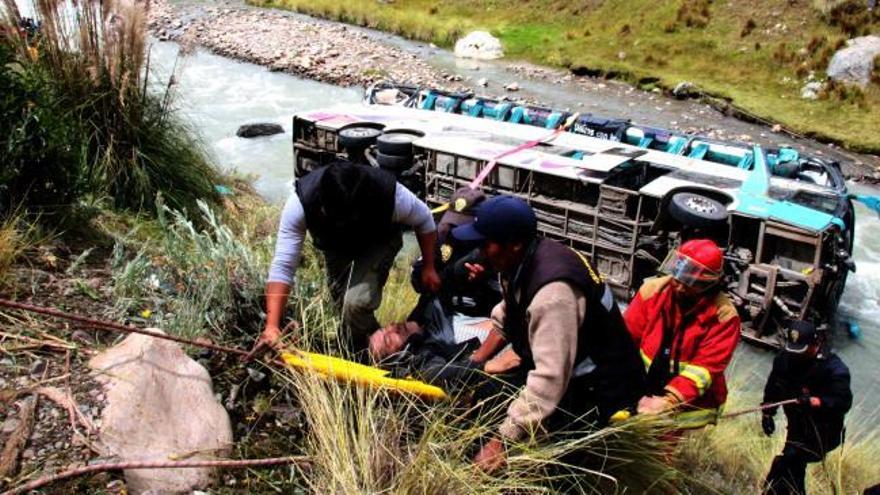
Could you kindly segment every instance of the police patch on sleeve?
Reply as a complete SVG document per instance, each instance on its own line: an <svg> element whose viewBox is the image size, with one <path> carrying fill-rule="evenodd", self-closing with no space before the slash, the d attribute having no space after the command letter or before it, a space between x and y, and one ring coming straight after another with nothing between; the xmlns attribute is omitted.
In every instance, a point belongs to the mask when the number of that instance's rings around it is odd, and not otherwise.
<svg viewBox="0 0 880 495"><path fill-rule="evenodd" d="M447 262L451 258L453 250L452 246L448 244L443 244L440 249L441 258L443 262Z"/></svg>
<svg viewBox="0 0 880 495"><path fill-rule="evenodd" d="M454 204L454 208L456 212L461 212L467 207L467 203L466 199L462 198L457 198Z"/></svg>

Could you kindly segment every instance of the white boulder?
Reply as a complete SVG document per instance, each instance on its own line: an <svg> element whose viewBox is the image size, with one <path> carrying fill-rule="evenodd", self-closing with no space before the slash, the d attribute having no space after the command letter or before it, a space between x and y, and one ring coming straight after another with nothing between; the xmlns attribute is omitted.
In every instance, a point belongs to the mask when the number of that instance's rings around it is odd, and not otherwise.
<svg viewBox="0 0 880 495"><path fill-rule="evenodd" d="M489 33L484 31L474 31L457 41L454 48L454 53L456 57L488 60L500 58L504 56L502 46L500 41Z"/></svg>
<svg viewBox="0 0 880 495"><path fill-rule="evenodd" d="M179 457L190 459L204 459L226 455L232 444L232 431L228 414L213 394L211 378L205 368L185 354L179 344L142 335L133 334L117 345L95 356L89 363L106 390L106 403L102 413L99 439L104 455L117 457L121 461L167 461ZM213 480L212 470L204 468L185 469L125 470L128 492L139 494L189 493L193 490L210 485Z"/></svg>
<svg viewBox="0 0 880 495"><path fill-rule="evenodd" d="M855 84L865 87L870 81L871 72L874 68L874 60L880 53L880 36L872 35L852 39L847 42L847 46L839 50L832 56L827 69L827 76L836 81Z"/></svg>

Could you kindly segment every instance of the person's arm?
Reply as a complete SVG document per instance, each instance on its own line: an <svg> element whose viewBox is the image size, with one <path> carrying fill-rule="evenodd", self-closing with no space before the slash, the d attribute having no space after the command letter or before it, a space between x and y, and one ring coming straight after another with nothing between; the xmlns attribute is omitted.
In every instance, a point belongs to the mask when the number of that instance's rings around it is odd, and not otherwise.
<svg viewBox="0 0 880 495"><path fill-rule="evenodd" d="M525 387L509 406L506 418L498 430L503 438L516 441L536 431L555 410L567 389L575 363L579 328L584 319L586 311L586 299L582 293L566 282L549 283L536 293L528 309L530 316L528 334L535 368L528 373Z"/></svg>
<svg viewBox="0 0 880 495"><path fill-rule="evenodd" d="M700 344L695 355L691 358L688 364L682 367L679 373L670 380L664 389L682 403L688 403L701 396L707 391L715 378L722 375L730 362L739 340L740 334L740 320L736 310L722 293L719 297L717 318Z"/></svg>
<svg viewBox="0 0 880 495"><path fill-rule="evenodd" d="M774 359L771 371L765 384L762 404L768 404L778 402L782 400L791 398L793 397L784 397L785 389L785 385L783 375L783 369L785 365L785 358L782 353L786 351L781 351ZM776 414L778 406L764 409L761 414L773 417Z"/></svg>
<svg viewBox="0 0 880 495"><path fill-rule="evenodd" d="M637 348L641 348L641 341L648 323L650 310L648 304L645 300L647 292L651 291L652 288L643 286L636 294L626 309L623 315L626 326Z"/></svg>
<svg viewBox="0 0 880 495"><path fill-rule="evenodd" d="M289 198L282 212L279 227L274 257L270 267L265 290L266 304L266 322L265 327L258 341L257 346L273 345L280 336L280 326L281 320L301 254L302 246L306 233L306 224L304 211L298 196L294 193Z"/></svg>
<svg viewBox="0 0 880 495"><path fill-rule="evenodd" d="M829 364L831 367L831 372L828 393L818 395L819 401L819 408L841 414L848 412L852 405L853 398L850 383L850 374L848 369L844 363L838 359L832 358L833 359Z"/></svg>
<svg viewBox="0 0 880 495"><path fill-rule="evenodd" d="M424 289L433 293L438 291L440 287L440 278L436 271L435 260L435 254L437 237L436 226L428 206L405 187L398 183L395 189L395 203L392 221L412 227L417 238L423 262L421 276Z"/></svg>
<svg viewBox="0 0 880 495"><path fill-rule="evenodd" d="M489 333L485 341L480 346L471 356L470 359L476 363L484 363L497 353L507 342L502 333L493 328Z"/></svg>

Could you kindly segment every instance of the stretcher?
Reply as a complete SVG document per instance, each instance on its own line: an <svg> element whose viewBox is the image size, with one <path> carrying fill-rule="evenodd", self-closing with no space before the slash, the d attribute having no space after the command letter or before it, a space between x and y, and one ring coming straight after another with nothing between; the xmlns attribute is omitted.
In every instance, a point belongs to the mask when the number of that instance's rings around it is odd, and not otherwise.
<svg viewBox="0 0 880 495"><path fill-rule="evenodd" d="M402 378L395 378L386 370L350 361L340 358L321 354L301 351L281 352L281 357L285 363L293 368L310 372L345 383L350 383L377 389L382 389L417 396L423 399L437 401L447 399L448 395L442 388L410 377Z"/></svg>

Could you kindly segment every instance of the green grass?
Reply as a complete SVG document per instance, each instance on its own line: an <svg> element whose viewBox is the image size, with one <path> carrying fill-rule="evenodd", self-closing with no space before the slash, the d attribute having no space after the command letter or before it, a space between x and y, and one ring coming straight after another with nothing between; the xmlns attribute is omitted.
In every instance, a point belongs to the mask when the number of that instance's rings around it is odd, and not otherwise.
<svg viewBox="0 0 880 495"><path fill-rule="evenodd" d="M880 119L880 85L874 83L865 91L829 92L816 102L800 99L800 90L811 71L822 77L828 57L843 38L878 30L880 13L866 14L863 1L815 1L809 6L784 0L735 2L666 0L651 2L627 0L595 1L529 0L512 3L493 0L464 1L400 0L387 3L359 0L341 3L330 0L249 0L251 4L285 8L313 15L384 30L449 47L463 34L475 29L487 29L502 40L507 58L528 60L532 62L621 78L634 83L648 83L668 89L685 80L696 83L706 94L731 101L736 106L760 118L781 123L795 132L839 143L856 151L880 153L880 137L874 130Z"/></svg>

